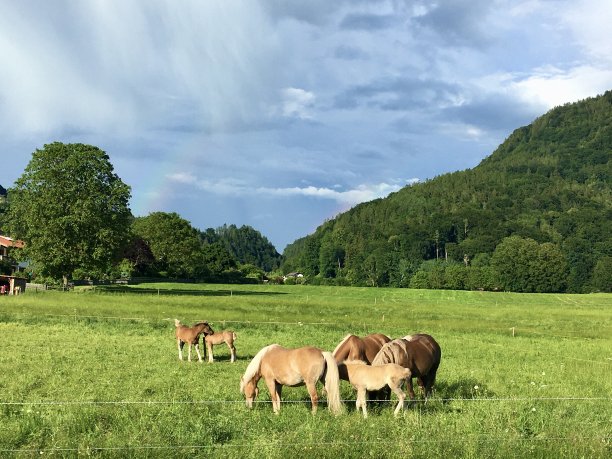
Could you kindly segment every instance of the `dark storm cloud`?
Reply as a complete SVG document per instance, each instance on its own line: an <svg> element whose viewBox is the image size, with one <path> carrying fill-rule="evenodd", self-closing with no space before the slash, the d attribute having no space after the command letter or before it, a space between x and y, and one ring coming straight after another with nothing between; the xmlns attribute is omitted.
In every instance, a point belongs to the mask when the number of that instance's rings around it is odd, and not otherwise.
<svg viewBox="0 0 612 459"><path fill-rule="evenodd" d="M364 106L384 110L398 111L409 110L416 108L425 108L430 109L437 106L450 103L460 92L460 88L453 84L442 81L430 80L424 80L406 77L376 81L368 85L361 85L350 88L339 95L335 100L335 108L342 109L351 109Z"/></svg>
<svg viewBox="0 0 612 459"><path fill-rule="evenodd" d="M340 23L340 28L346 30L354 30L375 31L389 28L397 24L399 19L398 16L391 14L387 15L367 14L349 14L344 17Z"/></svg>
<svg viewBox="0 0 612 459"><path fill-rule="evenodd" d="M469 1L457 0L446 0L437 3L425 14L414 19L415 24L433 31L441 41L450 46L473 46L477 47L486 46L493 35L487 31L485 27L487 15L497 5L489 0L473 0Z"/></svg>

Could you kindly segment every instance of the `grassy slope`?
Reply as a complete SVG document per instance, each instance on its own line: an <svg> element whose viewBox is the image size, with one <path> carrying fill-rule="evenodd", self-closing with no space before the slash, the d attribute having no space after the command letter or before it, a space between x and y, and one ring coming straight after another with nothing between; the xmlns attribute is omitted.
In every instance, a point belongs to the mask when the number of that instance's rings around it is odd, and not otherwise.
<svg viewBox="0 0 612 459"><path fill-rule="evenodd" d="M436 457L440 456L475 457L531 456L542 457L606 457L611 452L612 390L612 295L525 295L497 293L377 289L269 286L166 285L158 296L157 285L144 285L121 292L40 293L0 299L0 455L38 455L40 451L66 456L89 452L102 456L174 456L220 454L226 457L322 457ZM416 404L395 420L390 405L370 408L370 417L364 421L348 401L346 414L335 418L323 409L314 417L310 415L305 388L284 388L284 403L280 416L273 416L264 383L260 383L260 402L251 413L244 406L238 391L238 380L252 356L262 347L275 341L289 347L311 344L330 350L349 332L362 335L376 330L395 337L419 331L431 333L441 344L443 355L433 402ZM233 328L237 333L238 362L230 365L228 348L216 347L217 361L214 365L178 362L171 319L176 317L187 323L208 318L215 328ZM342 398L354 400L355 396L349 385L343 383ZM591 400L557 400L569 397L587 398Z"/></svg>

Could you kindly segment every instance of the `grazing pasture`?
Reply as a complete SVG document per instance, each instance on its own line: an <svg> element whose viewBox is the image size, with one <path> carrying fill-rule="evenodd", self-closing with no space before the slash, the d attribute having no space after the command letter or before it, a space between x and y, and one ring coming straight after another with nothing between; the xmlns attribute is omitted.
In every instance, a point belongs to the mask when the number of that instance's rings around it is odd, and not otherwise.
<svg viewBox="0 0 612 459"><path fill-rule="evenodd" d="M99 457L163 457L208 456L244 458L359 457L396 458L421 457L610 457L612 453L612 294L553 295L296 286L236 286L173 284L153 284L130 287L85 289L72 292L28 292L18 297L0 297L0 457L73 457L84 454ZM397 398L369 405L366 420L355 408L356 393L346 381L340 384L345 413L334 417L326 408L310 414L310 397L305 387L284 387L280 414L273 415L268 392L264 384L252 410L246 408L239 381L252 357L263 347L276 342L286 347L314 346L331 352L348 333L360 336L379 332L396 339L414 333L430 333L441 346L442 356L432 396L426 404L417 390L417 401L394 417ZM174 318L188 325L207 320L214 330L230 328L236 332L237 361L233 364L227 347L215 347L215 363L178 361ZM327 397L318 386L322 409Z"/></svg>

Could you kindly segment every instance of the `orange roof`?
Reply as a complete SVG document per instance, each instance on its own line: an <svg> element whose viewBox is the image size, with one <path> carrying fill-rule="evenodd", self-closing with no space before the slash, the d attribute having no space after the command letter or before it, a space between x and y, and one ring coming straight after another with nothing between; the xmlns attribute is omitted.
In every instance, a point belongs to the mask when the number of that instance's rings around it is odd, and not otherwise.
<svg viewBox="0 0 612 459"><path fill-rule="evenodd" d="M10 247L23 248L24 246L24 242L20 240L15 240L7 236L4 236L0 235L0 246L6 247Z"/></svg>

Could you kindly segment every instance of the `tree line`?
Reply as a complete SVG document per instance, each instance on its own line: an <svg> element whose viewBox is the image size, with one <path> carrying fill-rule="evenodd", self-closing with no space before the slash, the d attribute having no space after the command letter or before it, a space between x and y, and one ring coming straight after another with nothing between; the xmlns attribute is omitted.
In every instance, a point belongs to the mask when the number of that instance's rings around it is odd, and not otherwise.
<svg viewBox="0 0 612 459"><path fill-rule="evenodd" d="M29 261L28 275L40 281L67 283L77 279L109 279L121 277L142 276L233 282L244 282L250 279L261 280L267 272L278 268L281 257L270 242L257 231L248 226L237 227L233 225L200 231L176 213L154 212L144 217L133 217L129 207L131 189L116 174L107 154L96 146L55 142L36 150L22 175L0 200L0 231L26 243L20 253L13 252L13 258ZM2 265L0 269L6 271L11 267Z"/></svg>

